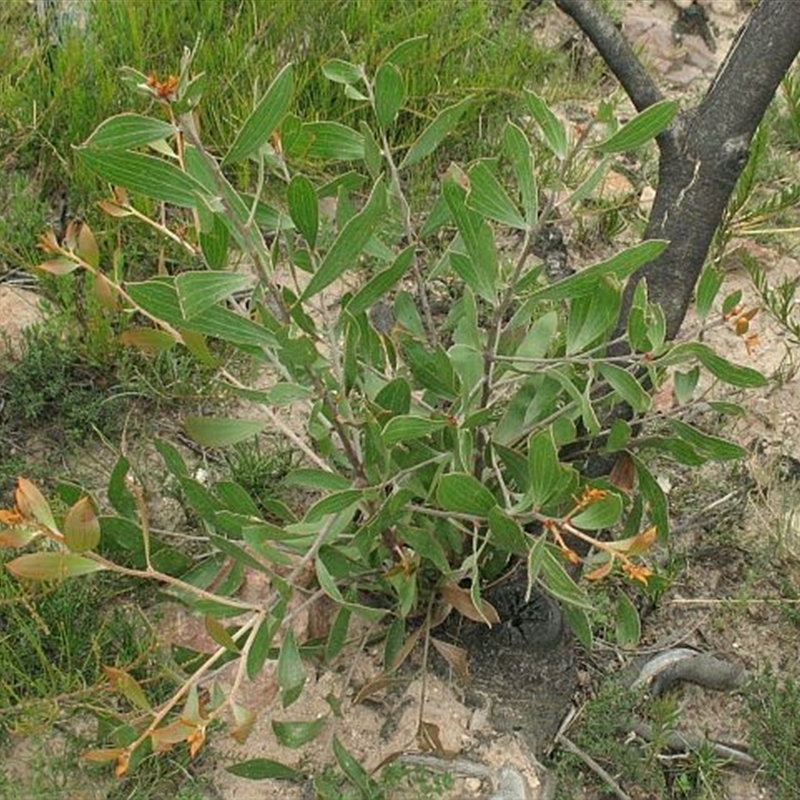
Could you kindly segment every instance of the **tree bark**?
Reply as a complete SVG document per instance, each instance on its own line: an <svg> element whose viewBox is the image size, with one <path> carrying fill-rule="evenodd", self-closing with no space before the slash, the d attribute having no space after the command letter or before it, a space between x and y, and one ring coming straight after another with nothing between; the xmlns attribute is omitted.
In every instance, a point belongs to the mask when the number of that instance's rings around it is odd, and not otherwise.
<svg viewBox="0 0 800 800"><path fill-rule="evenodd" d="M797 0L762 0L741 29L704 98L696 107L684 110L669 129L656 139L660 150L659 183L644 238L668 240L669 244L659 258L642 268L628 284L619 329L624 329L633 289L642 276L647 280L650 300L661 304L666 317L668 338L674 338L682 324L710 246L738 178L747 161L750 142L779 85L800 50L800 8ZM640 112L663 97L619 31L591 0L555 0L557 6L574 20L593 43Z"/></svg>

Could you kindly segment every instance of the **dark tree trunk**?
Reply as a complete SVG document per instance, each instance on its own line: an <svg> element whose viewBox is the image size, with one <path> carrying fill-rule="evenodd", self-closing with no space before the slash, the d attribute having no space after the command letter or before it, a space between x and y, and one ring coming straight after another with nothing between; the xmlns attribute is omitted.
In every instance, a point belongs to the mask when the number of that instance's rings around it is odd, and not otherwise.
<svg viewBox="0 0 800 800"><path fill-rule="evenodd" d="M747 161L750 141L780 83L800 49L800 0L762 0L743 26L703 100L695 107L683 111L671 127L657 138L660 151L659 182L645 238L669 240L669 245L658 259L644 267L635 278L647 277L650 299L660 304L666 314L668 337L676 336L686 313L715 232L721 220L738 177ZM661 99L662 95L617 28L598 10L594 0L555 0L558 7L574 19L597 49L640 111ZM626 310L636 281L630 281L626 298Z"/></svg>

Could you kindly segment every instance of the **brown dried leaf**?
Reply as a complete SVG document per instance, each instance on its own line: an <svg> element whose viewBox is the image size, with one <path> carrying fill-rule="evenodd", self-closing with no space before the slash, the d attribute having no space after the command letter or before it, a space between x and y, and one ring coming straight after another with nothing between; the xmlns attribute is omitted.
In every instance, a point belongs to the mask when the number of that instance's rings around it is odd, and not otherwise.
<svg viewBox="0 0 800 800"><path fill-rule="evenodd" d="M451 605L460 613L468 619L490 625L499 623L500 619L497 610L487 601L481 598L481 609L476 608L469 591L451 583L441 587L440 592L445 601Z"/></svg>
<svg viewBox="0 0 800 800"><path fill-rule="evenodd" d="M455 673L459 681L464 685L468 685L470 681L468 658L468 654L466 650L450 643L431 637L431 643L437 651L445 660Z"/></svg>

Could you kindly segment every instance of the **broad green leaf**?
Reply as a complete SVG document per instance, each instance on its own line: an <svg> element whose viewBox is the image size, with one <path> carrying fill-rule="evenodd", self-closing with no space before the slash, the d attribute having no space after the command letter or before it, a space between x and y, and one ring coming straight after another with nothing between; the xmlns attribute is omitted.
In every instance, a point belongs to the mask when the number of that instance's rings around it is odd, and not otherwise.
<svg viewBox="0 0 800 800"><path fill-rule="evenodd" d="M303 130L310 138L310 143L306 155L311 158L317 158L327 160L362 160L365 154L364 139L362 135L351 128L336 122L323 121L303 124Z"/></svg>
<svg viewBox="0 0 800 800"><path fill-rule="evenodd" d="M392 63L384 62L378 69L376 74L374 91L375 99L375 111L378 123L383 129L389 128L394 122L405 101L405 86L404 81L398 69Z"/></svg>
<svg viewBox="0 0 800 800"><path fill-rule="evenodd" d="M666 247L667 242L662 240L648 240L619 253L608 260L592 266L563 280L534 292L526 304L537 305L542 302L568 299L592 294L596 289L598 279L609 275L621 281L649 262L654 260Z"/></svg>
<svg viewBox="0 0 800 800"><path fill-rule="evenodd" d="M609 452L615 452L626 448L632 435L632 431L630 423L623 419L618 418L613 421L609 435L606 444L606 450Z"/></svg>
<svg viewBox="0 0 800 800"><path fill-rule="evenodd" d="M676 419L669 419L668 423L675 433L694 447L697 451L711 459L720 460L740 459L746 456L748 451L743 447L725 439L704 433L693 426Z"/></svg>
<svg viewBox="0 0 800 800"><path fill-rule="evenodd" d="M443 109L425 129L410 147L399 166L400 170L408 168L431 154L438 146L453 130L461 119L472 101L472 97L467 97L456 104Z"/></svg>
<svg viewBox="0 0 800 800"><path fill-rule="evenodd" d="M127 284L126 289L133 302L155 317L177 328L185 328L190 331L213 337L236 344L260 347L277 345L275 337L267 328L229 309L219 306L212 306L202 314L189 321L183 319L176 290L170 283L161 279L155 279L149 281Z"/></svg>
<svg viewBox="0 0 800 800"><path fill-rule="evenodd" d="M53 552L26 553L5 564L6 569L18 578L36 581L48 581L59 580L88 574L105 569L103 565L93 560L77 554Z"/></svg>
<svg viewBox="0 0 800 800"><path fill-rule="evenodd" d="M670 125L678 111L678 103L671 100L663 100L650 106L631 119L618 131L608 139L597 146L598 151L607 154L625 152L636 148L653 139Z"/></svg>
<svg viewBox="0 0 800 800"><path fill-rule="evenodd" d="M323 74L330 80L337 83L346 84L354 84L362 81L362 73L361 68L349 62L339 59L331 59L322 65Z"/></svg>
<svg viewBox="0 0 800 800"><path fill-rule="evenodd" d="M525 220L528 226L533 226L538 221L538 191L534 168L534 162L530 143L522 129L511 122L507 122L503 135L505 150L511 162L513 172L519 189L524 212Z"/></svg>
<svg viewBox="0 0 800 800"><path fill-rule="evenodd" d="M418 384L443 399L454 400L458 395L458 381L447 354L440 346L431 349L414 340L404 339L402 345L402 352L408 366Z"/></svg>
<svg viewBox="0 0 800 800"><path fill-rule="evenodd" d="M503 224L516 229L524 230L528 225L503 187L494 175L485 161L479 161L468 171L469 183L469 191L466 198L467 206L482 215Z"/></svg>
<svg viewBox="0 0 800 800"><path fill-rule="evenodd" d="M518 556L525 556L528 552L528 540L519 523L503 512L499 507L495 506L489 512L489 523L492 545L500 549Z"/></svg>
<svg viewBox="0 0 800 800"><path fill-rule="evenodd" d="M307 300L331 284L347 270L355 267L362 252L381 222L386 209L386 193L382 181L377 181L364 208L347 222L326 254L302 295L302 300Z"/></svg>
<svg viewBox="0 0 800 800"><path fill-rule="evenodd" d="M437 489L437 499L443 510L484 517L497 505L497 501L489 489L482 484L473 476L466 473L452 472L441 477Z"/></svg>
<svg viewBox="0 0 800 800"><path fill-rule="evenodd" d="M625 593L621 592L617 600L616 617L616 639L618 646L626 648L635 647L638 645L641 635L641 623L637 609Z"/></svg>
<svg viewBox="0 0 800 800"><path fill-rule="evenodd" d="M768 384L767 378L760 372L751 368L734 364L717 354L709 346L699 343L684 343L676 346L657 363L665 365L680 364L687 360L687 356L694 357L717 378L730 385L742 388L759 388Z"/></svg>
<svg viewBox="0 0 800 800"><path fill-rule="evenodd" d="M384 59L385 63L390 63L399 66L413 62L418 57L420 49L429 41L429 35L419 35L403 41L396 45Z"/></svg>
<svg viewBox="0 0 800 800"><path fill-rule="evenodd" d="M290 627L284 636L278 659L276 672L278 684L281 690L283 707L285 708L292 704L299 697L306 679L306 673L294 636L294 631Z"/></svg>
<svg viewBox="0 0 800 800"><path fill-rule="evenodd" d="M567 624L586 651L591 653L593 646L593 637L592 626L586 613L583 609L568 605L564 605L561 609Z"/></svg>
<svg viewBox="0 0 800 800"><path fill-rule="evenodd" d="M72 553L79 553L94 550L100 542L101 534L100 524L91 501L88 497L84 497L72 506L68 511L64 521L63 530L66 545Z"/></svg>
<svg viewBox="0 0 800 800"><path fill-rule="evenodd" d="M673 376L674 382L675 395L677 400L680 405L684 405L690 402L693 396L699 380L700 374L700 370L698 366L695 367L685 372L679 371L675 371Z"/></svg>
<svg viewBox="0 0 800 800"><path fill-rule="evenodd" d="M83 145L97 150L116 149L123 150L136 148L158 140L170 138L176 134L177 130L175 126L168 122L132 113L123 113L107 119L98 126Z"/></svg>
<svg viewBox="0 0 800 800"><path fill-rule="evenodd" d="M359 125L360 130L364 139L364 160L368 171L372 180L376 180L382 172L383 166L384 155L372 131L366 122L361 121Z"/></svg>
<svg viewBox="0 0 800 800"><path fill-rule="evenodd" d="M612 332L617 323L622 301L622 292L613 279L604 275L596 280L593 293L572 298L567 322L566 345L566 355L573 355L582 352Z"/></svg>
<svg viewBox="0 0 800 800"><path fill-rule="evenodd" d="M461 277L469 284L471 289L489 302L494 302L497 290L498 256L491 227L486 223L481 214L469 208L466 204L466 191L454 181L448 179L443 186L443 193L453 216L467 252L469 261L455 252L451 252L451 262L455 268L459 263Z"/></svg>
<svg viewBox="0 0 800 800"><path fill-rule="evenodd" d="M541 568L539 576L539 581L549 594L568 605L588 610L592 610L591 602L583 590L579 588L566 571L562 563L559 551L552 546L547 545L542 548L541 555Z"/></svg>
<svg viewBox="0 0 800 800"><path fill-rule="evenodd" d="M344 476L336 473L320 469L306 468L298 468L289 473L281 484L286 487L301 486L328 492L333 492L346 490L352 488L352 481Z"/></svg>
<svg viewBox="0 0 800 800"><path fill-rule="evenodd" d="M597 365L597 369L600 374L608 383L633 410L639 413L643 413L649 410L651 403L651 399L649 395L631 373L615 364L600 362Z"/></svg>
<svg viewBox="0 0 800 800"><path fill-rule="evenodd" d="M282 746L292 749L297 749L316 738L323 730L327 721L327 717L320 717L310 722L302 721L284 721L272 720L271 725L277 740Z"/></svg>
<svg viewBox="0 0 800 800"><path fill-rule="evenodd" d="M178 206L195 209L204 205L208 193L203 185L174 165L156 157L127 151L109 150L100 151L83 147L75 151L79 159L91 171L107 182L144 195L153 199Z"/></svg>
<svg viewBox="0 0 800 800"><path fill-rule="evenodd" d="M209 447L223 447L253 438L267 426L265 421L190 416L185 419L186 432L199 444Z"/></svg>
<svg viewBox="0 0 800 800"><path fill-rule="evenodd" d="M186 320L190 320L199 315L218 302L228 297L232 294L247 287L251 281L246 274L212 271L189 271L180 273L175 279L175 285L182 314Z"/></svg>
<svg viewBox="0 0 800 800"><path fill-rule="evenodd" d="M410 411L411 393L411 388L407 380L402 377L398 377L386 384L378 393L375 398L375 403L381 408L391 412L395 415L401 415L406 414Z"/></svg>
<svg viewBox="0 0 800 800"><path fill-rule="evenodd" d="M330 494L315 503L308 509L304 518L305 522L314 522L321 519L326 516L351 509L364 497L364 491L360 489L348 489Z"/></svg>
<svg viewBox="0 0 800 800"><path fill-rule="evenodd" d="M743 290L739 289L727 294L723 300L721 311L723 316L726 316L732 313L734 309L740 304L743 296Z"/></svg>
<svg viewBox="0 0 800 800"><path fill-rule="evenodd" d="M319 205L316 192L313 183L306 177L302 175L294 175L287 189L287 201L289 212L293 222L308 244L313 249L316 245L319 223Z"/></svg>
<svg viewBox="0 0 800 800"><path fill-rule="evenodd" d="M414 439L422 438L442 428L447 424L445 420L411 415L399 415L390 419L384 427L381 435L385 445L391 447L399 443Z"/></svg>
<svg viewBox="0 0 800 800"><path fill-rule="evenodd" d="M558 315L556 311L549 311L539 317L530 328L514 354L519 359L541 359L547 355L557 331L558 323ZM535 366L523 360L513 362L516 369L523 370L532 370Z"/></svg>
<svg viewBox="0 0 800 800"><path fill-rule="evenodd" d="M235 776L251 780L265 780L269 779L280 780L287 780L299 782L304 778L304 774L298 770L271 759L263 758L255 758L228 766L226 770Z"/></svg>
<svg viewBox="0 0 800 800"><path fill-rule="evenodd" d="M272 82L256 107L247 118L222 162L222 166L227 166L254 155L268 142L271 135L289 110L293 94L293 68L291 63L285 66Z"/></svg>
<svg viewBox="0 0 800 800"><path fill-rule="evenodd" d="M377 302L383 299L388 293L407 273L415 256L415 247L409 247L400 252L392 264L387 268L376 273L347 303L346 308L348 312L356 316L366 311Z"/></svg>
<svg viewBox="0 0 800 800"><path fill-rule="evenodd" d="M223 270L227 263L228 245L230 236L226 221L219 214L213 214L213 223L210 230L201 230L199 234L199 241L204 258L209 268L215 270Z"/></svg>
<svg viewBox="0 0 800 800"><path fill-rule="evenodd" d="M528 107L532 115L541 128L547 146L560 161L567 157L568 141L564 126L547 105L544 100L532 91L526 91L526 98Z"/></svg>
<svg viewBox="0 0 800 800"><path fill-rule="evenodd" d="M724 273L709 262L705 267L702 272L696 287L695 294L696 311L699 319L703 321L707 318L711 310L724 278Z"/></svg>
<svg viewBox="0 0 800 800"><path fill-rule="evenodd" d="M561 470L551 428L548 428L530 436L528 440L528 456L530 487L528 498L534 507L538 508L546 504L560 484Z"/></svg>
<svg viewBox="0 0 800 800"><path fill-rule="evenodd" d="M591 530L599 530L611 527L619 521L623 508L622 500L619 495L609 492L604 498L594 502L572 518L571 522L579 529Z"/></svg>

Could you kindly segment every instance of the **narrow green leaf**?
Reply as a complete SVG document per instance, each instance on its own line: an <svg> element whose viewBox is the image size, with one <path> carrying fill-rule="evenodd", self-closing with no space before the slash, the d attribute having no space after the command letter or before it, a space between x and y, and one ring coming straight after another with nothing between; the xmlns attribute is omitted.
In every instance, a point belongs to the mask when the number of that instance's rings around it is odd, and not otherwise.
<svg viewBox="0 0 800 800"><path fill-rule="evenodd" d="M204 198L208 198L208 192L200 183L176 166L156 157L127 151L111 150L97 150L83 147L76 150L77 157L91 171L107 182L144 195L153 199L182 207L197 208L205 205Z"/></svg>
<svg viewBox="0 0 800 800"><path fill-rule="evenodd" d="M349 62L339 59L331 59L322 65L323 74L331 81L342 84L351 85L360 82L362 78L361 68Z"/></svg>
<svg viewBox="0 0 800 800"><path fill-rule="evenodd" d="M526 90L526 98L529 110L541 128L546 144L556 157L561 160L566 158L568 147L567 135L564 126L547 105L543 99L533 92Z"/></svg>
<svg viewBox="0 0 800 800"><path fill-rule="evenodd" d="M725 439L704 433L693 426L676 419L669 419L668 423L673 430L699 452L711 459L718 460L730 460L743 458L748 454L747 449Z"/></svg>
<svg viewBox="0 0 800 800"><path fill-rule="evenodd" d="M206 614L204 620L206 632L215 643L237 654L242 652L226 628L220 621L210 614Z"/></svg>
<svg viewBox="0 0 800 800"><path fill-rule="evenodd" d="M592 610L591 602L585 593L577 585L565 570L559 555L554 554L552 546L543 546L541 553L541 570L539 580L549 594L568 605L588 610Z"/></svg>
<svg viewBox="0 0 800 800"><path fill-rule="evenodd" d="M467 97L458 103L443 109L425 129L410 147L399 166L400 170L408 168L431 154L445 138L451 133L463 116L472 101L472 97Z"/></svg>
<svg viewBox="0 0 800 800"><path fill-rule="evenodd" d="M265 780L269 779L299 781L304 777L302 772L274 760L265 758L255 758L228 766L226 770L235 776L251 780Z"/></svg>
<svg viewBox="0 0 800 800"><path fill-rule="evenodd" d="M520 193L526 222L528 226L533 226L538 221L538 191L534 168L533 152L530 143L522 129L512 122L508 122L504 130L503 138L506 152L511 162L512 168Z"/></svg>
<svg viewBox="0 0 800 800"><path fill-rule="evenodd" d="M384 443L389 448L396 444L414 439L422 438L446 426L446 420L410 415L399 415L390 419L384 427L381 435Z"/></svg>
<svg viewBox="0 0 800 800"><path fill-rule="evenodd" d="M497 290L498 256L491 227L486 223L481 214L467 207L465 190L454 181L448 179L443 186L443 193L453 216L469 257L469 262L455 252L451 253L451 262L455 268L457 263L463 271L462 278L466 281L471 281L470 288L489 302L494 302Z"/></svg>
<svg viewBox="0 0 800 800"><path fill-rule="evenodd" d="M544 301L552 301L568 299L592 294L596 289L598 278L612 276L618 280L623 280L644 265L657 258L667 245L665 240L648 240L625 250L608 260L592 266L572 276L543 288L533 293L525 305L531 304L536 305Z"/></svg>
<svg viewBox="0 0 800 800"><path fill-rule="evenodd" d="M301 300L307 300L331 284L347 270L355 267L362 252L381 222L386 206L386 193L383 183L379 180L375 184L365 207L347 222L328 251L303 293Z"/></svg>
<svg viewBox="0 0 800 800"><path fill-rule="evenodd" d="M293 630L289 628L284 636L278 659L276 672L278 684L281 690L283 707L287 707L299 697L306 679L306 673L295 639Z"/></svg>
<svg viewBox="0 0 800 800"><path fill-rule="evenodd" d="M164 121L132 113L123 113L109 118L102 122L82 146L97 150L114 149L133 149L163 139L167 139L175 135L177 131L175 126Z"/></svg>
<svg viewBox="0 0 800 800"><path fill-rule="evenodd" d="M311 248L315 248L319 224L319 205L317 195L312 182L306 177L302 175L294 175L287 189L287 202L290 215L295 225Z"/></svg>
<svg viewBox="0 0 800 800"><path fill-rule="evenodd" d="M353 129L339 123L326 121L307 123L303 124L303 132L311 138L306 155L310 158L316 158L326 160L362 160L365 155L364 139L362 135Z"/></svg>
<svg viewBox="0 0 800 800"><path fill-rule="evenodd" d="M542 315L534 322L517 348L514 355L521 359L540 359L546 356L556 335L558 326L558 312L550 311ZM523 360L513 362L516 369L530 371L534 370L535 366Z"/></svg>
<svg viewBox="0 0 800 800"><path fill-rule="evenodd" d="M668 100L663 100L648 107L630 120L618 131L608 139L596 146L599 151L606 154L625 152L636 148L651 140L668 127L678 112L678 105L676 101Z"/></svg>
<svg viewBox="0 0 800 800"><path fill-rule="evenodd" d="M253 420L245 420L230 418L222 418L190 416L186 418L185 423L186 431L190 437L200 444L209 447L225 447L254 437L266 427L266 422Z"/></svg>
<svg viewBox="0 0 800 800"><path fill-rule="evenodd" d="M625 648L635 647L638 645L641 635L641 623L637 609L625 593L621 592L617 600L616 617L616 640L618 645Z"/></svg>
<svg viewBox="0 0 800 800"><path fill-rule="evenodd" d="M271 135L289 110L293 94L293 68L291 63L285 66L272 82L256 107L247 118L222 162L222 166L227 166L254 155L268 142Z"/></svg>
<svg viewBox="0 0 800 800"><path fill-rule="evenodd" d="M390 127L394 122L405 101L405 83L398 69L392 63L384 62L378 69L375 78L375 111L378 123L384 130Z"/></svg>
<svg viewBox="0 0 800 800"><path fill-rule="evenodd" d="M539 508L547 503L559 485L561 476L561 470L551 428L548 428L530 436L528 440L528 458L530 482L528 497L533 506Z"/></svg>
<svg viewBox="0 0 800 800"><path fill-rule="evenodd" d="M441 477L437 489L437 499L443 510L484 517L497 505L497 501L489 489L482 484L473 476L466 473L452 472Z"/></svg>
<svg viewBox="0 0 800 800"><path fill-rule="evenodd" d="M566 355L574 355L580 353L605 339L615 328L619 315L622 299L621 289L614 279L604 275L596 280L593 293L572 298L568 315L566 341Z"/></svg>
<svg viewBox="0 0 800 800"><path fill-rule="evenodd" d="M703 366L716 377L730 385L742 388L759 388L768 384L767 378L760 372L748 367L737 365L718 355L709 346L699 343L684 343L674 347L659 363L664 365L679 364L685 361L687 356L693 356L699 360Z"/></svg>
<svg viewBox="0 0 800 800"><path fill-rule="evenodd" d="M639 413L643 413L649 410L651 405L651 398L630 372L614 364L599 362L596 367L600 374L608 383L633 410Z"/></svg>
<svg viewBox="0 0 800 800"><path fill-rule="evenodd" d="M484 216L510 227L523 230L528 226L526 219L522 216L505 190L494 175L485 161L479 161L468 172L470 188L466 200L466 204L475 211Z"/></svg>
<svg viewBox="0 0 800 800"><path fill-rule="evenodd" d="M321 717L311 722L301 721L284 721L272 720L271 725L276 738L281 745L295 750L315 739L323 730L327 721L327 717Z"/></svg>
<svg viewBox="0 0 800 800"><path fill-rule="evenodd" d="M175 285L182 314L187 321L199 315L218 302L247 287L250 282L248 275L214 271L190 271L180 273L175 279Z"/></svg>
<svg viewBox="0 0 800 800"><path fill-rule="evenodd" d="M412 246L407 248L400 253L389 267L376 273L348 302L346 306L348 312L356 316L366 311L377 302L385 297L388 293L407 273L413 261L416 249Z"/></svg>
<svg viewBox="0 0 800 800"><path fill-rule="evenodd" d="M705 321L712 309L715 300L724 279L724 273L709 262L705 267L702 272L695 290L695 299L696 309L698 317L701 321Z"/></svg>
<svg viewBox="0 0 800 800"><path fill-rule="evenodd" d="M639 489L648 504L651 521L657 528L659 541L665 542L669 535L669 523L668 506L666 496L655 478L641 459L634 455L632 455L636 467Z"/></svg>
<svg viewBox="0 0 800 800"><path fill-rule="evenodd" d="M365 769L346 749L340 742L337 736L334 733L333 740L333 749L336 760L343 772L352 783L360 790L362 797L375 797L377 788L374 781L370 779Z"/></svg>
<svg viewBox="0 0 800 800"><path fill-rule="evenodd" d="M247 654L246 668L249 681L255 681L260 674L268 656L273 636L273 627L270 619L267 618L262 621L254 635Z"/></svg>

